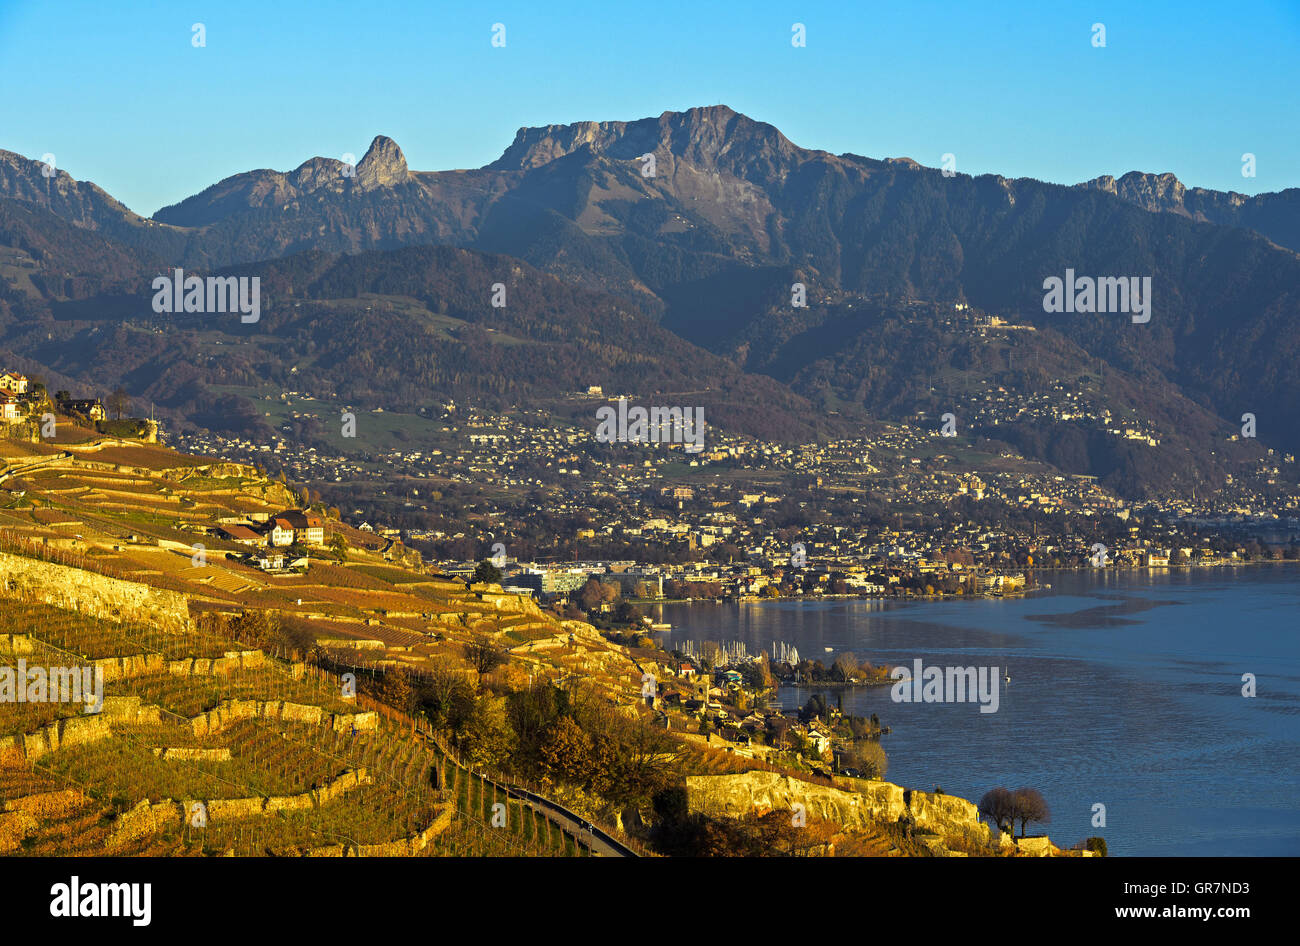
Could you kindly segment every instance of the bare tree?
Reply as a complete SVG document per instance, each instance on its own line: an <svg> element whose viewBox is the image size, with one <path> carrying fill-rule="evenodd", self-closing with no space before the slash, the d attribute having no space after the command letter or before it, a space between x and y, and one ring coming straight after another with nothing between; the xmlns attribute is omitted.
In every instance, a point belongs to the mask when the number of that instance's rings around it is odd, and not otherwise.
<svg viewBox="0 0 1300 946"><path fill-rule="evenodd" d="M836 657L834 662L832 668L837 674L840 680L847 681L857 672L859 665L856 656L850 652L846 652Z"/></svg>
<svg viewBox="0 0 1300 946"><path fill-rule="evenodd" d="M474 690L468 678L468 670L453 665L450 659L444 658L432 662L426 672L422 675L420 693L426 715L435 728L443 728L454 724L467 712L467 708L472 705Z"/></svg>
<svg viewBox="0 0 1300 946"><path fill-rule="evenodd" d="M1016 807L1013 793L1004 787L998 787L988 791L981 799L978 806L979 813L993 821L1000 831L1007 833L1013 833L1016 816Z"/></svg>
<svg viewBox="0 0 1300 946"><path fill-rule="evenodd" d="M116 419L121 419L122 415L129 410L129 396L125 389L119 386L109 395L108 402L109 409L113 411Z"/></svg>
<svg viewBox="0 0 1300 946"><path fill-rule="evenodd" d="M1031 788L1020 788L1012 794L1014 814L1014 819L1019 821L1021 826L1020 836L1024 838L1026 826L1030 822L1035 822L1043 824L1050 822L1050 810L1046 801L1038 790Z"/></svg>
<svg viewBox="0 0 1300 946"><path fill-rule="evenodd" d="M495 640L490 635L480 632L473 634L469 642L465 646L465 656L472 667L482 676L502 665L508 660L508 653L505 647Z"/></svg>
<svg viewBox="0 0 1300 946"><path fill-rule="evenodd" d="M721 649L719 644L714 641L703 641L700 646L698 655L703 669L711 671L716 667L721 655Z"/></svg>

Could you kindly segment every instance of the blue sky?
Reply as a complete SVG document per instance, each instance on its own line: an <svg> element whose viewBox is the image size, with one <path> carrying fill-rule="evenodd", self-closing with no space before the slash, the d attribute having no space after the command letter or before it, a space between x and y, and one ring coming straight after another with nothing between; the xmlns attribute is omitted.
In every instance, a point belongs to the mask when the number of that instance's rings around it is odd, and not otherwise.
<svg viewBox="0 0 1300 946"><path fill-rule="evenodd" d="M1079 3L1069 0L745 3L488 3L195 0L188 2L0 0L0 147L36 158L50 152L73 177L92 180L138 212L149 214L235 172L262 167L289 170L311 156L361 155L376 133L395 138L416 170L478 167L498 157L520 126L587 120L626 120L720 102L776 126L798 145L879 157L908 156L933 167L950 151L960 172L1028 176L1066 183L1132 170L1173 171L1188 185L1253 193L1300 185L1300 1ZM1242 152L1257 155L1257 178L1241 176ZM807 48L791 47L791 25L806 24ZM1105 23L1107 48L1092 47L1092 23ZM490 45L492 25L506 24L506 48ZM207 47L191 46L191 25L205 24Z"/></svg>

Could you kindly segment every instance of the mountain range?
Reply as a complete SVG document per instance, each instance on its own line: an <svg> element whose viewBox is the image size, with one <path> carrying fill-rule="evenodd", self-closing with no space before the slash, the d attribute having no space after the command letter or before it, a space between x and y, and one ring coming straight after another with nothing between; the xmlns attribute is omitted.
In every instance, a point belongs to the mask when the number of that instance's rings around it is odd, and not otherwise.
<svg viewBox="0 0 1300 946"><path fill-rule="evenodd" d="M1077 420L1028 420L969 430L1137 496L1217 484L1249 450L1227 444L1245 411L1258 415L1260 444L1293 453L1300 445L1300 188L1255 197L1186 187L1171 175L1132 173L1071 186L991 175L951 175L904 158L880 159L801 148L770 126L718 105L628 122L588 122L521 129L500 158L478 170L411 171L397 143L380 135L356 165L315 157L292 171L254 170L226 179L145 219L95 186L6 151L0 157L0 352L29 369L97 388L123 383L133 395L155 400L182 422L210 425L244 410L211 411L212 385L283 382L292 368L301 385L387 408L440 395L514 404L595 385L644 397L696 397L720 425L782 440L851 433L870 421L931 419L993 386L1014 401L1065 389L1084 392L1097 409L1158 432L1159 445L1098 436ZM259 325L158 320L149 309L148 280L171 267L262 276L265 314ZM1071 271L1088 276L1150 276L1153 284L1151 321L1136 324L1125 314L1045 313L1043 280ZM972 310L1036 331L988 332L952 316ZM505 309L488 304L495 283L508 287ZM806 306L791 305L793 284L806 286Z"/></svg>

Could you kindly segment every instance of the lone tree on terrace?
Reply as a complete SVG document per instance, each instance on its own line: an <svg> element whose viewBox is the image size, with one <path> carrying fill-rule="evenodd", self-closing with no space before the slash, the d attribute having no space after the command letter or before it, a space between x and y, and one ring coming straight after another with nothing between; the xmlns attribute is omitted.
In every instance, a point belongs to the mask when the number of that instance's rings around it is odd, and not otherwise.
<svg viewBox="0 0 1300 946"><path fill-rule="evenodd" d="M1025 830L1028 823L1033 822L1044 824L1050 822L1050 810L1046 801L1038 790L1031 788L1022 788L1013 793L1015 815L1015 819L1019 821L1021 826L1021 837L1025 837Z"/></svg>
<svg viewBox="0 0 1300 946"><path fill-rule="evenodd" d="M1015 814L1013 793L1004 787L998 787L988 791L981 799L978 806L979 813L993 822L1001 832L1010 833L1014 831Z"/></svg>
<svg viewBox="0 0 1300 946"><path fill-rule="evenodd" d="M495 566L490 560L484 559L478 563L472 577L472 583L476 583L496 584L500 583L503 577L502 571Z"/></svg>
<svg viewBox="0 0 1300 946"><path fill-rule="evenodd" d="M120 420L123 414L127 412L129 408L129 396L125 389L120 386L112 391L108 399L108 408L113 411L116 419Z"/></svg>
<svg viewBox="0 0 1300 946"><path fill-rule="evenodd" d="M987 792L980 801L978 808L981 815L993 821L1001 831L1014 835L1015 823L1020 822L1020 837L1024 837L1029 822L1046 823L1050 822L1050 809L1039 791L1032 788L1022 788L1013 792L1003 787L998 787Z"/></svg>
<svg viewBox="0 0 1300 946"><path fill-rule="evenodd" d="M481 632L476 632L465 646L465 658L482 677L508 661L508 654L507 649L489 635Z"/></svg>

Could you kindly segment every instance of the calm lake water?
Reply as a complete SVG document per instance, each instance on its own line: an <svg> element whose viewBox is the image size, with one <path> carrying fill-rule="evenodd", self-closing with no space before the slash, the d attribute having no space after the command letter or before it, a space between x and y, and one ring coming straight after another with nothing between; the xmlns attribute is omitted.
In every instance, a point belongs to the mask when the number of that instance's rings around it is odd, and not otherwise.
<svg viewBox="0 0 1300 946"><path fill-rule="evenodd" d="M1100 833L1114 855L1300 855L1300 566L1279 565L1163 572L1043 572L1038 580L1054 586L1024 598L902 602L867 600L664 605L654 610L674 627L662 635L670 648L686 640L744 641L752 654L780 640L797 646L802 657L830 662L845 650L878 665L981 666L1009 668L997 713L981 714L976 703L895 703L887 686L842 691L844 712L877 716L894 731L881 740L889 756L888 780L927 791L937 787L975 801L992 786L1037 787L1052 807L1047 833L1062 847ZM781 688L782 706L801 705L813 690ZM1256 676L1257 697L1242 697L1243 673ZM1105 804L1106 828L1092 828L1093 805Z"/></svg>

